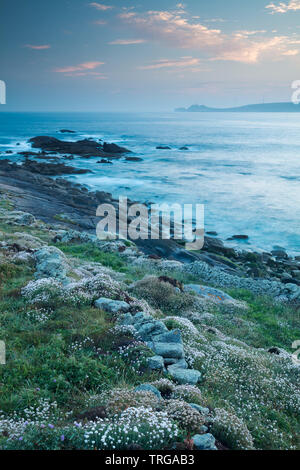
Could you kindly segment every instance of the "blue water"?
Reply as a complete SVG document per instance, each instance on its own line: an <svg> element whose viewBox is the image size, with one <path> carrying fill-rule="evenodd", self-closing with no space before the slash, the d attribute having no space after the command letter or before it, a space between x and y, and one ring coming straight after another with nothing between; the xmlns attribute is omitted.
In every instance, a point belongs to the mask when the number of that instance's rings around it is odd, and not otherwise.
<svg viewBox="0 0 300 470"><path fill-rule="evenodd" d="M10 149L15 151L29 149L28 138L38 135L50 135L63 139L100 138L129 148L138 156L143 158L143 162L127 162L123 159L110 165L96 164L98 158L85 159L77 158L70 164L94 170L92 174L68 177L91 188L110 192L115 196L122 195L140 201L192 203L205 203L205 226L207 231L215 229L223 240L235 234L249 234L251 244L239 246L271 250L276 244L283 247L293 254L300 254L300 114L212 113L207 114L177 113L164 114L152 113L139 114L95 113L1 113L0 115L0 152ZM69 136L57 133L62 127L77 131L76 135ZM172 150L156 150L156 145L168 145ZM7 157L19 161L23 160L15 154ZM189 151L179 151L180 146L189 146Z"/></svg>

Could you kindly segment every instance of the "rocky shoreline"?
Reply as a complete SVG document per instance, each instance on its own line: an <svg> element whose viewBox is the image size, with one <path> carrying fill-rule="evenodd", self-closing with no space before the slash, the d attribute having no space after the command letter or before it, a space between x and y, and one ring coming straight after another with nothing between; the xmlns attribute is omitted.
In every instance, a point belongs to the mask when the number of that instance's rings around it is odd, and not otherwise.
<svg viewBox="0 0 300 470"><path fill-rule="evenodd" d="M95 233L96 225L99 220L96 216L96 210L99 204L110 203L118 210L118 201L109 193L103 191L89 192L86 187L61 178L52 179L48 177L69 174L83 174L90 171L73 167L61 162L62 158L72 159L75 155L85 157L103 157L101 162L107 162L124 156L128 160L134 160L138 157L125 156L131 151L115 144L101 143L86 139L75 142L69 142L46 136L30 138L31 147L40 149L39 154L31 151L19 153L27 158L22 164L13 163L6 159L0 161L0 190L10 194L20 210L29 212L47 223L60 222L63 228L67 227L80 231L86 231L91 234ZM197 262L203 263L210 269L218 269L229 275L256 280L265 280L285 285L296 297L300 284L300 257L291 257L280 247L271 252L257 252L229 247L219 238L215 232L210 232L205 235L205 241L203 249L199 252L185 251L182 241L168 240L137 240L136 243L145 255L153 259L168 259L190 264ZM247 235L234 235L232 239L246 241ZM38 162L28 157L42 158L47 161Z"/></svg>

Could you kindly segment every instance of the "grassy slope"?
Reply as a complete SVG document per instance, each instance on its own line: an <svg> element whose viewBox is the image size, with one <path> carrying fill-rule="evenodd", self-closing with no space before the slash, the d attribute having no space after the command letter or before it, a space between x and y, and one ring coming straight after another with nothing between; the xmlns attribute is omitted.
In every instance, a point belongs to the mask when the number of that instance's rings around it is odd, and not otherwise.
<svg viewBox="0 0 300 470"><path fill-rule="evenodd" d="M113 324L106 314L90 306L72 307L65 305L56 305L52 314L44 321L39 321L44 312L33 312L20 295L20 290L33 276L33 268L27 265L6 263L2 260L0 267L0 338L7 343L7 364L0 369L0 409L6 412L18 411L35 404L39 398L47 398L58 403L59 408L65 412L80 412L85 409L88 399L103 390L118 387L132 386L159 378L160 374L143 371L143 374L129 366L128 362L117 353L118 347L127 342L128 338L120 336L118 340L109 332ZM298 339L297 335L300 325L299 314L293 309L275 304L269 299L256 297L248 292L235 290L230 292L234 297L248 302L250 309L234 315L222 315L218 310L208 322L228 336L245 341L249 345L258 348L277 346L290 350L293 340ZM205 381L200 386L205 402L213 408L221 406L236 410L238 406L235 387L240 365L244 370L247 360L250 365L250 359L246 358L243 364L233 364L225 363L223 371L228 369L228 376L223 376L212 364L203 365L200 359L198 366L204 370ZM297 420L293 413L279 408L272 410L269 405L260 404L261 409L257 413L257 419L248 419L248 425L254 431L256 447L272 448L273 444L270 433L266 436L262 433L264 419L269 420L276 419L279 432L284 434L283 446L296 446ZM61 244L58 247L68 255L90 261L96 261L126 274L129 282L142 277L144 273L129 266L116 254L104 253L90 244L75 245ZM84 342L87 338L91 338L98 349L97 355L88 343L77 351L71 349L75 342ZM50 242L46 230L34 230L26 227L25 231ZM0 230L12 234L16 228L1 223ZM277 372L270 371L268 364L259 380L263 380L263 374L271 376ZM242 399L246 403L251 392L246 390ZM215 341L215 336L207 334L205 338L209 341ZM251 380L250 375L245 374L243 380ZM200 341L198 346L200 351L205 346ZM224 380L233 381L224 387Z"/></svg>

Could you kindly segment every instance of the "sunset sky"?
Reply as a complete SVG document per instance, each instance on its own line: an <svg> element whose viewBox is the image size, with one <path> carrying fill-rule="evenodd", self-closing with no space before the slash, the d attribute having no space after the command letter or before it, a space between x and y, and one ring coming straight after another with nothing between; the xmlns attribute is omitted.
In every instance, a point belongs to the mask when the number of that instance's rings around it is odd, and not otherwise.
<svg viewBox="0 0 300 470"><path fill-rule="evenodd" d="M266 101L289 101L291 96L291 82L300 78L300 0L282 2L263 0L242 1L238 0L188 0L182 4L171 0L105 0L98 2L79 0L24 0L13 1L1 0L0 8L1 22L0 79L7 83L7 105L0 105L0 111L20 110L55 111L171 111L176 107L198 103L210 106L231 106Z"/></svg>

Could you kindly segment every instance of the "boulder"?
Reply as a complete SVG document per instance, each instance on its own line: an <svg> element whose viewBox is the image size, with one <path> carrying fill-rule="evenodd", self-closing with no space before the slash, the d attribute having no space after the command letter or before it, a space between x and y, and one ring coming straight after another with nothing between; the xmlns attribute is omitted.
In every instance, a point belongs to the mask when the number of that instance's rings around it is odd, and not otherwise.
<svg viewBox="0 0 300 470"><path fill-rule="evenodd" d="M156 335L151 339L155 342L172 343L177 343L175 344L182 343L181 332L179 329L173 329L175 330L168 331L168 332L157 335Z"/></svg>
<svg viewBox="0 0 300 470"><path fill-rule="evenodd" d="M151 370L163 370L164 368L164 360L162 356L154 356L147 359L147 361L148 365Z"/></svg>
<svg viewBox="0 0 300 470"><path fill-rule="evenodd" d="M18 211L5 211L0 215L0 219L4 220L6 223L10 223L20 225L29 226L36 222L36 221L35 217L31 214L26 212Z"/></svg>
<svg viewBox="0 0 300 470"><path fill-rule="evenodd" d="M201 378L201 373L198 371L190 369L185 369L177 367L176 364L168 367L168 372L174 380L178 382L180 384L185 384L196 385L199 381Z"/></svg>
<svg viewBox="0 0 300 470"><path fill-rule="evenodd" d="M215 446L216 441L213 435L208 433L208 434L199 435L199 434L193 436L192 439L194 442L194 446L195 450L217 450L216 444Z"/></svg>
<svg viewBox="0 0 300 470"><path fill-rule="evenodd" d="M36 270L35 277L39 279L49 277L57 279L62 281L66 279L67 265L65 256L62 251L55 247L51 246L45 246L36 252L34 256L36 263Z"/></svg>
<svg viewBox="0 0 300 470"><path fill-rule="evenodd" d="M193 291L200 296L206 299L210 300L214 300L220 303L226 301L234 301L234 299L230 296L222 291L221 290L205 286L191 284L185 286L185 290L188 291Z"/></svg>
<svg viewBox="0 0 300 470"><path fill-rule="evenodd" d="M184 352L182 344L170 343L158 343L154 342L153 345L154 352L158 355L162 356L166 358L171 358L180 359L184 357ZM169 366L172 367L174 366Z"/></svg>
<svg viewBox="0 0 300 470"><path fill-rule="evenodd" d="M204 416L208 416L210 412L209 408L206 408L199 405L198 404L190 403L190 406L195 409L201 414Z"/></svg>
<svg viewBox="0 0 300 470"><path fill-rule="evenodd" d="M127 311L130 309L130 305L127 302L114 300L102 297L102 298L97 299L95 302L95 307L96 307L105 311L112 314L129 312Z"/></svg>
<svg viewBox="0 0 300 470"><path fill-rule="evenodd" d="M167 329L165 325L160 321L154 320L150 321L149 321L145 323L140 326L136 326L136 328L142 340L147 341L151 341L154 335L158 335L163 333L167 331Z"/></svg>
<svg viewBox="0 0 300 470"><path fill-rule="evenodd" d="M142 384L138 386L133 390L136 392L143 391L150 392L157 396L157 398L161 399L161 394L159 390L157 388L150 384Z"/></svg>

